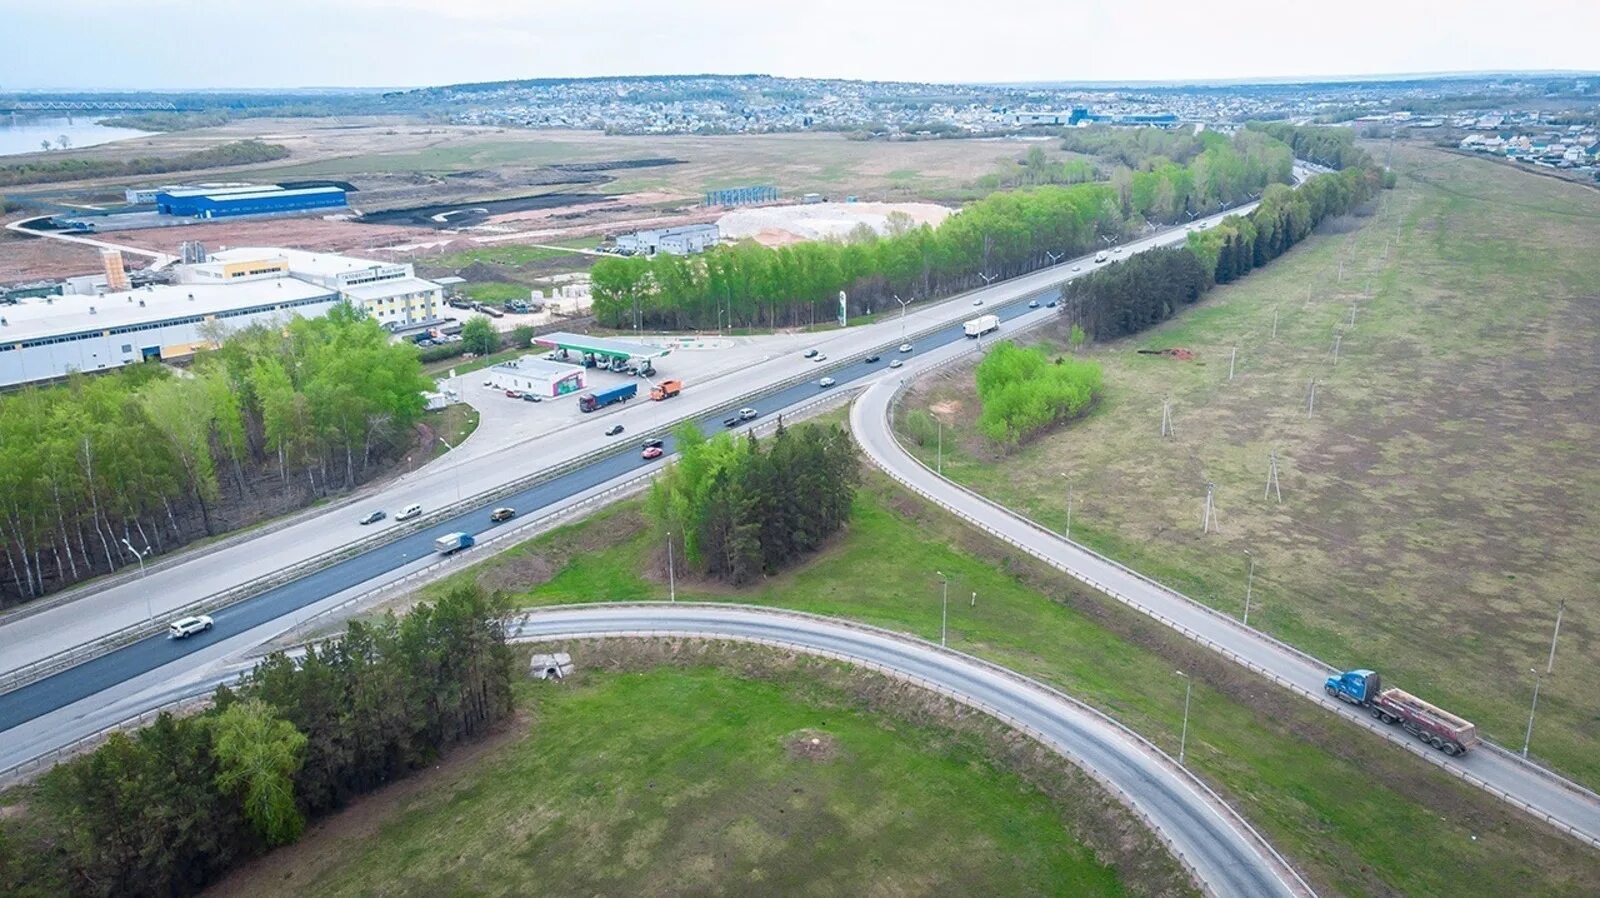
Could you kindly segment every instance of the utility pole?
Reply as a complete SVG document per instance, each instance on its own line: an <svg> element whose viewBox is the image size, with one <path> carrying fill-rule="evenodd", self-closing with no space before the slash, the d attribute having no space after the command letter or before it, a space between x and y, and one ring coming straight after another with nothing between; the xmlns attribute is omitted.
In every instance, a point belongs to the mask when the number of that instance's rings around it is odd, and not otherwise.
<svg viewBox="0 0 1600 898"><path fill-rule="evenodd" d="M667 546L669 558L669 601L675 603L675 579L674 560L672 540L672 535L669 530L666 535L667 537Z"/></svg>
<svg viewBox="0 0 1600 898"><path fill-rule="evenodd" d="M1206 484L1206 493L1203 516L1203 533L1210 533L1214 529L1220 531L1220 527L1214 507L1214 483L1209 481Z"/></svg>
<svg viewBox="0 0 1600 898"><path fill-rule="evenodd" d="M1185 766L1187 723L1189 714L1192 689L1192 679L1182 671L1175 671L1175 674L1185 679L1186 683L1185 698L1182 727L1180 739L1180 753L1178 759L1180 766Z"/></svg>
<svg viewBox="0 0 1600 898"><path fill-rule="evenodd" d="M941 578L943 583L942 598L941 627L941 639L940 643L941 647L945 647L947 642L948 596L948 592L949 578L940 571L935 571Z"/></svg>
<svg viewBox="0 0 1600 898"><path fill-rule="evenodd" d="M1175 435L1170 409L1170 398L1164 398L1162 407L1161 436L1166 437L1170 437Z"/></svg>
<svg viewBox="0 0 1600 898"><path fill-rule="evenodd" d="M1342 337L1342 333L1335 334L1335 339L1332 348L1332 364L1337 365Z"/></svg>
<svg viewBox="0 0 1600 898"><path fill-rule="evenodd" d="M937 471L942 477L942 419L936 419L937 423L937 448L936 461Z"/></svg>
<svg viewBox="0 0 1600 898"><path fill-rule="evenodd" d="M1308 399L1308 418L1314 414L1314 408L1316 393L1316 380L1313 378L1310 383Z"/></svg>
<svg viewBox="0 0 1600 898"><path fill-rule="evenodd" d="M1534 667L1528 670L1535 675L1535 686L1529 718L1525 735L1525 740L1521 752L1522 757L1526 759L1528 755L1531 741L1531 733L1533 728L1542 677Z"/></svg>
<svg viewBox="0 0 1600 898"><path fill-rule="evenodd" d="M1269 468L1264 499L1269 498L1275 493L1277 501L1281 504L1282 500L1278 474L1278 465L1276 460L1275 449L1269 453Z"/></svg>
<svg viewBox="0 0 1600 898"><path fill-rule="evenodd" d="M1068 479L1067 495L1068 500L1067 509L1066 526L1064 536L1070 542L1070 537L1073 508L1073 488L1070 479ZM1068 478L1068 474L1062 471L1061 476L1064 478Z"/></svg>
<svg viewBox="0 0 1600 898"><path fill-rule="evenodd" d="M1566 599L1562 599L1559 605L1552 640L1546 674L1553 674L1553 664L1556 651L1556 645L1559 634L1560 627Z"/></svg>
<svg viewBox="0 0 1600 898"><path fill-rule="evenodd" d="M1236 358L1237 356L1237 347L1235 346L1232 350L1230 358L1230 366L1228 379L1230 382L1234 379Z"/></svg>
<svg viewBox="0 0 1600 898"><path fill-rule="evenodd" d="M147 544L144 552L135 549L127 538L122 538L122 542L137 559L140 572L141 580L148 575L144 564L144 557L152 551ZM151 603L151 590L144 590L147 608L147 621L153 625L153 609Z"/></svg>
<svg viewBox="0 0 1600 898"><path fill-rule="evenodd" d="M1246 554L1249 559L1249 572L1247 576L1247 590L1245 598L1242 623L1247 627L1253 588L1253 573L1256 561L1252 553L1246 549Z"/></svg>
<svg viewBox="0 0 1600 898"><path fill-rule="evenodd" d="M1279 316L1279 309L1276 305L1274 309L1271 338L1275 340L1277 336Z"/></svg>

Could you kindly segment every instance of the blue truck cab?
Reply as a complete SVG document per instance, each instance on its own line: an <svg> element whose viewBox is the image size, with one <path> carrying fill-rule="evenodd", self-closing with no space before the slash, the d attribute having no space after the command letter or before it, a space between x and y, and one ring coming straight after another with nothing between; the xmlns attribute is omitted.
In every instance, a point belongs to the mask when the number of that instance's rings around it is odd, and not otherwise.
<svg viewBox="0 0 1600 898"><path fill-rule="evenodd" d="M1381 691L1380 676L1372 670L1361 669L1348 671L1327 678L1325 682L1325 692L1329 695L1354 705L1363 706L1372 701Z"/></svg>

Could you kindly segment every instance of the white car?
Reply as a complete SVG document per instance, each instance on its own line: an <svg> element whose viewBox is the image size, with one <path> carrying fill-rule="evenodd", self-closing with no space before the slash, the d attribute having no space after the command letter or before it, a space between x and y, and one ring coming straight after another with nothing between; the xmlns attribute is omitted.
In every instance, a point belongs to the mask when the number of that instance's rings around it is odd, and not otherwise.
<svg viewBox="0 0 1600 898"><path fill-rule="evenodd" d="M914 350L911 343L901 343L897 350L902 353L908 353Z"/></svg>
<svg viewBox="0 0 1600 898"><path fill-rule="evenodd" d="M834 386L836 382L832 377L822 377L818 383L820 388L826 388Z"/></svg>
<svg viewBox="0 0 1600 898"><path fill-rule="evenodd" d="M1122 251L1122 247L1118 246L1118 247L1113 248L1112 253L1115 254L1121 254L1123 250Z"/></svg>
<svg viewBox="0 0 1600 898"><path fill-rule="evenodd" d="M175 639L183 639L195 634L211 630L214 624L213 619L207 615L185 617L172 622L169 626L169 637Z"/></svg>
<svg viewBox="0 0 1600 898"><path fill-rule="evenodd" d="M1073 272L1081 272L1082 270L1081 265L1075 265L1072 269Z"/></svg>
<svg viewBox="0 0 1600 898"><path fill-rule="evenodd" d="M420 517L422 513L422 507L420 503L414 503L407 506L394 516L394 520L398 522Z"/></svg>
<svg viewBox="0 0 1600 898"><path fill-rule="evenodd" d="M760 414L755 409L748 407L744 407L739 410L738 417L741 421L753 420Z"/></svg>
<svg viewBox="0 0 1600 898"><path fill-rule="evenodd" d="M982 306L984 301L980 298L976 298L978 299L974 299L972 305L976 307L977 306Z"/></svg>
<svg viewBox="0 0 1600 898"><path fill-rule="evenodd" d="M903 361L899 359L893 359L888 367L893 368L901 368L903 365Z"/></svg>

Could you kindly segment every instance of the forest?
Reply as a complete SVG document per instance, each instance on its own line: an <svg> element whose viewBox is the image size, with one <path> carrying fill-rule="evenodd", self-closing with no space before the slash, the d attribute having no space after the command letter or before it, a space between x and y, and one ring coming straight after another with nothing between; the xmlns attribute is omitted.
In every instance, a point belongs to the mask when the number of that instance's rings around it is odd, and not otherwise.
<svg viewBox="0 0 1600 898"><path fill-rule="evenodd" d="M832 318L840 290L845 292L851 315L895 311L901 302L940 297L1045 267L1065 256L1079 255L1140 230L1149 222L1171 223L1247 200L1270 184L1291 180L1293 159L1289 146L1265 134L1245 129L1230 138L1210 131L1193 138L1199 147L1185 166L1159 155L1143 159L1138 170L1118 169L1109 181L1036 187L990 194L933 228L891 223L888 234L862 233L847 241L811 241L771 250L749 241L692 256L605 258L592 268L595 315L602 325L620 328L694 329L801 326Z"/></svg>
<svg viewBox="0 0 1600 898"><path fill-rule="evenodd" d="M312 646L300 662L280 653L267 658L235 688L221 687L209 709L193 716L164 715L135 733L115 733L98 750L55 767L31 789L20 813L0 819L0 893L21 898L171 898L196 894L243 862L298 839L307 824L347 805L355 798L429 765L454 746L481 738L512 713L512 656L496 616L496 602L471 586L458 588L404 616L350 622L343 637Z"/></svg>
<svg viewBox="0 0 1600 898"><path fill-rule="evenodd" d="M4 553L0 605L26 600L139 561L136 553L156 554L356 486L409 447L431 382L423 376L414 346L394 343L377 323L342 303L320 319L293 318L282 327L256 326L218 337L221 348L201 353L192 366L178 371L151 362L96 376L74 375L65 385L30 387L0 397L0 550Z"/></svg>
<svg viewBox="0 0 1600 898"><path fill-rule="evenodd" d="M284 145L267 143L256 139L246 139L176 156L160 157L140 157L124 160L92 158L43 159L0 166L0 186L46 183L105 177L119 177L187 171L260 163L286 158L290 153Z"/></svg>
<svg viewBox="0 0 1600 898"><path fill-rule="evenodd" d="M1042 347L1020 347L1008 340L997 344L987 351L975 371L977 391L982 408L977 424L979 431L997 443L1011 445L1056 423L1074 418L1084 413L1099 395L1102 385L1102 369L1098 362L1059 357L1052 361Z"/></svg>
<svg viewBox="0 0 1600 898"><path fill-rule="evenodd" d="M652 485L647 502L651 519L682 548L682 557L692 570L739 586L813 552L847 523L860 476L855 443L843 427L808 424L790 429L781 422L768 440L759 440L752 434L742 440L724 432L708 439L690 422L675 431L679 456Z"/></svg>

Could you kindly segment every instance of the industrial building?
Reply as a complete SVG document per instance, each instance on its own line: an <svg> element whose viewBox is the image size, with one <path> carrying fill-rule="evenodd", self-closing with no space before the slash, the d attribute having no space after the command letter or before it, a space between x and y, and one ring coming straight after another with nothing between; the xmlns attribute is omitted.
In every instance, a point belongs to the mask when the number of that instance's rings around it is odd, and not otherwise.
<svg viewBox="0 0 1600 898"><path fill-rule="evenodd" d="M291 277L328 288L390 329L415 327L440 322L443 306L443 287L434 282L416 277L411 264L381 262L334 254L279 248L237 248L209 254L209 263L236 266L222 269L215 275L203 266L185 267L186 277L222 277L232 272L263 270L281 265Z"/></svg>
<svg viewBox="0 0 1600 898"><path fill-rule="evenodd" d="M114 289L123 266L119 254L110 251L102 257L108 273L73 279L74 293L38 295L33 291L15 296L15 304L0 306L0 387L59 378L75 371L92 372L150 359L181 359L213 344L221 332L292 315L311 317L322 315L342 300L362 310L392 331L441 323L442 289L431 281L417 278L411 265L384 263L338 255L277 248L241 248L213 254L191 264L173 266L177 283Z"/></svg>
<svg viewBox="0 0 1600 898"><path fill-rule="evenodd" d="M551 361L534 355L524 355L515 360L495 365L487 370L487 379L496 389L515 390L545 398L550 398L581 391L587 387L585 368L579 365Z"/></svg>
<svg viewBox="0 0 1600 898"><path fill-rule="evenodd" d="M717 243L721 237L718 225L709 223L683 226L673 228L644 230L619 236L615 240L616 252L625 255L650 255L661 252L677 255L685 255L700 252Z"/></svg>
<svg viewBox="0 0 1600 898"><path fill-rule="evenodd" d="M333 186L318 186L289 189L276 185L239 187L182 189L158 192L155 197L157 212L164 215L206 219L235 216L301 212L322 209L346 208L348 204L346 190Z"/></svg>
<svg viewBox="0 0 1600 898"><path fill-rule="evenodd" d="M93 296L52 296L33 298L0 309L0 387L59 378L75 371L93 372L151 359L183 358L210 344L217 321L231 330L264 320L280 320L290 315L309 316L323 315L340 300L335 291L292 278L284 277L240 283L157 285Z"/></svg>

